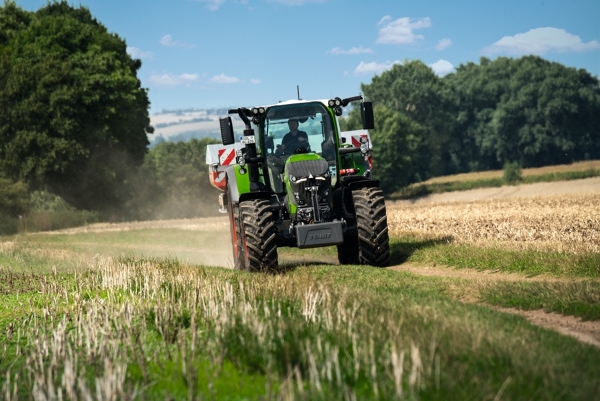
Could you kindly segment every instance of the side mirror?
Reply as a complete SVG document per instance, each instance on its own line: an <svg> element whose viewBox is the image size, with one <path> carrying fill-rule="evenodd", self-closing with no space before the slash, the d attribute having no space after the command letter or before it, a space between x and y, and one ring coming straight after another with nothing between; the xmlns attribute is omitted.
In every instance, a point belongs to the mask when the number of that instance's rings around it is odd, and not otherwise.
<svg viewBox="0 0 600 401"><path fill-rule="evenodd" d="M231 117L219 118L220 125L221 135L223 145L229 145L235 143L233 129Z"/></svg>
<svg viewBox="0 0 600 401"><path fill-rule="evenodd" d="M374 118L372 102L364 102L362 103L361 104L361 116L363 129L374 129Z"/></svg>

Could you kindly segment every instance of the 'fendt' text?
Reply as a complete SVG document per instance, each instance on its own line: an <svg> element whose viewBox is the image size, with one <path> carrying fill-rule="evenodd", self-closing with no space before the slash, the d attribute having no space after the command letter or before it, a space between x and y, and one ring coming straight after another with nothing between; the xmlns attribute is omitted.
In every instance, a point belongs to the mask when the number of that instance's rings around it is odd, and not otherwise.
<svg viewBox="0 0 600 401"><path fill-rule="evenodd" d="M310 239L313 240L327 239L331 237L331 233L326 233L322 234L317 234L309 235Z"/></svg>

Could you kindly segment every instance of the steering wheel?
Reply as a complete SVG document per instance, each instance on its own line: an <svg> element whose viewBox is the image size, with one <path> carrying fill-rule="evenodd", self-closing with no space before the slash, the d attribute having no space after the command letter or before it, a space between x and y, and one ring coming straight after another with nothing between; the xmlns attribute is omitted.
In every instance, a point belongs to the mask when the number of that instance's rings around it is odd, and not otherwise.
<svg viewBox="0 0 600 401"><path fill-rule="evenodd" d="M289 142L288 143L285 147L285 152L283 152L287 155L303 153L306 153L310 151L310 146L307 139L303 141L300 140L296 138Z"/></svg>

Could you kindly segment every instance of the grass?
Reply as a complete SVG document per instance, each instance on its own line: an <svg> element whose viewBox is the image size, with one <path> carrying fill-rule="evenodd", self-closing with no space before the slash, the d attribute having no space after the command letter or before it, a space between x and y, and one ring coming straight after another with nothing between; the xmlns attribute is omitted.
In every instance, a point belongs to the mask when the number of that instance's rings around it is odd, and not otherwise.
<svg viewBox="0 0 600 401"><path fill-rule="evenodd" d="M585 320L600 320L600 281L578 281L574 282L501 282L480 289L481 299L488 304L525 310L537 310L542 309L548 312L552 312L579 317Z"/></svg>
<svg viewBox="0 0 600 401"><path fill-rule="evenodd" d="M411 199L437 193L460 191L482 188L486 188L501 187L507 184L503 178L503 170L494 171L471 173L440 177L436 177L421 183L413 184L398 191L390 195L391 200ZM548 182L583 179L600 176L600 161L592 161L588 162L581 162L570 165L551 166L540 168L523 169L523 173L520 183L527 184L542 182Z"/></svg>
<svg viewBox="0 0 600 401"><path fill-rule="evenodd" d="M600 278L600 254L596 253L575 254L564 252L548 252L531 250L519 251L506 250L499 247L477 247L454 243L443 240L432 240L424 242L434 246L422 246L423 241L412 237L405 237L397 240L391 245L398 248L399 255L405 255L406 261L428 264L436 264L450 266L458 268L469 268L481 270L498 270L513 273L519 273L525 276L532 276L545 274L556 277L585 278ZM397 259L402 260L403 256Z"/></svg>
<svg viewBox="0 0 600 401"><path fill-rule="evenodd" d="M465 294L474 294L481 303L530 309L544 308L598 320L598 282L593 280L556 282L475 283L471 280L443 277L429 277L368 267L323 264L336 256L335 248L315 249L306 254L296 249L280 249L284 275L253 274L185 263L182 254L213 251L218 237L199 231L150 228L114 232L17 236L0 246L0 319L0 375L0 390L6 399L26 398L33 390L38 398L83 399L89 394L114 394L117 399L487 399L594 399L599 392L600 350L528 323L522 318L501 313L483 305L466 304L459 301ZM392 262L440 263L441 255L453 255L458 262L476 248L449 243L446 239L422 239L408 237L392 239ZM535 271L523 270L519 274L536 274L542 270L563 277L573 274L567 270L551 270L551 257ZM493 269L501 254L493 254L478 268ZM156 250L170 250L170 257L155 256ZM585 268L573 276L591 276ZM16 397L11 396L16 381Z"/></svg>

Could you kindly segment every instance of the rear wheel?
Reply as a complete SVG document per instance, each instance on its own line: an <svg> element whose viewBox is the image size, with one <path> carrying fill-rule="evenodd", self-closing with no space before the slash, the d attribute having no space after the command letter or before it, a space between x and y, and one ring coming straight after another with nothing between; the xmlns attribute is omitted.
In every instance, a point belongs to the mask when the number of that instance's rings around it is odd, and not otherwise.
<svg viewBox="0 0 600 401"><path fill-rule="evenodd" d="M352 191L356 220L357 234L349 234L342 245L338 246L338 258L343 265L346 260L346 264L352 263L365 264L381 267L388 266L390 258L389 241L386 210L382 191L378 188L362 188Z"/></svg>
<svg viewBox="0 0 600 401"><path fill-rule="evenodd" d="M229 192L226 192L227 206L230 223L230 230L233 254L234 269L239 270L245 270L245 258L242 237L239 209L239 205L234 204L231 200Z"/></svg>
<svg viewBox="0 0 600 401"><path fill-rule="evenodd" d="M245 258L245 268L250 271L276 271L278 267L278 261L275 226L273 221L270 201L262 199L246 201L240 203L243 237L243 251Z"/></svg>

